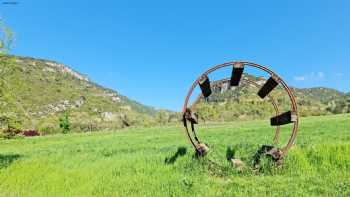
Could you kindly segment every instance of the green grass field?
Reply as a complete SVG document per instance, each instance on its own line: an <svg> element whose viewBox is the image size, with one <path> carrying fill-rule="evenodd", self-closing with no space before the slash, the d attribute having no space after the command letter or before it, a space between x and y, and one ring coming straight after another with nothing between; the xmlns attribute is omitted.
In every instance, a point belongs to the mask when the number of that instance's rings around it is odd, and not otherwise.
<svg viewBox="0 0 350 197"><path fill-rule="evenodd" d="M350 196L350 114L343 115L303 118L301 124L296 145L289 153L282 169L269 166L267 160L262 161L264 168L260 171L255 171L248 168L244 171L240 172L230 166L225 157L227 147L232 147L236 152L235 156L250 164L253 155L262 144L271 144L274 130L266 123L261 121L202 125L199 129L199 134L210 146L212 150L205 159L197 160L193 158L193 151L186 138L182 127L178 126L140 129L130 129L112 132L60 135L0 141L0 196L7 196ZM289 131L287 127L282 130L284 142L287 138ZM181 150L180 154L176 154L177 150Z"/></svg>

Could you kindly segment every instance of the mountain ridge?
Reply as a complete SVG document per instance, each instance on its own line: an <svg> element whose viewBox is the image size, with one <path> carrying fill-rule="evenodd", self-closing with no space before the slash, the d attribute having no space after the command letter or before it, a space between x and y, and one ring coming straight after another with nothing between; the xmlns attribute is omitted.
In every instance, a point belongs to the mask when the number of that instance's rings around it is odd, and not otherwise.
<svg viewBox="0 0 350 197"><path fill-rule="evenodd" d="M212 96L211 94L207 100L201 99L196 108L199 115L203 120L218 121L233 121L239 119L248 120L252 119L273 117L275 110L268 99L262 99L257 95L258 89L255 85L260 86L264 84L267 81L261 77L257 77L244 73L240 85L237 87L229 87L229 81L216 84L214 84ZM308 88L298 88L290 87L294 94L298 103L299 113L302 116L314 116L331 114L348 113L350 112L350 93L344 93L335 89L322 87ZM269 95L273 98L278 105L279 109L279 112L288 111L290 110L290 103L288 95L281 86L277 86ZM254 85L244 82L248 80L257 83Z"/></svg>
<svg viewBox="0 0 350 197"><path fill-rule="evenodd" d="M35 129L47 133L54 133L59 131L59 119L65 112L69 112L70 119L74 130L79 132L115 129L132 126L152 126L181 120L181 112L175 112L144 105L121 94L117 91L98 84L85 75L60 62L38 58L10 55L1 59L0 77L0 117L10 117L15 120L19 129ZM203 102L198 105L199 113L203 112L205 120L220 120L229 121L237 119L253 119L265 117L273 111L266 102L256 98L256 88L244 85L223 91L223 87L219 87L209 99L209 105L205 106ZM344 93L334 89L322 87L306 88L292 88L297 98L301 115L306 116L339 113L349 112L350 93ZM273 93L276 99L283 104L281 111L288 108L286 95L278 89ZM245 74L244 76L262 85L266 79ZM6 127L5 123L0 121L0 129ZM7 67L11 72L3 72Z"/></svg>
<svg viewBox="0 0 350 197"><path fill-rule="evenodd" d="M153 107L144 105L127 97L112 89L103 87L77 71L64 64L55 61L38 58L11 55L2 57L2 71L0 70L2 84L0 98L1 114L4 116L12 116L13 119L19 120L21 129L28 129L47 130L44 132L52 132L49 130L58 130L58 119L64 113L68 111L71 119L73 128L82 131L104 129L113 129L136 125L152 125L157 124L156 115L160 112ZM4 129L4 124L0 125Z"/></svg>

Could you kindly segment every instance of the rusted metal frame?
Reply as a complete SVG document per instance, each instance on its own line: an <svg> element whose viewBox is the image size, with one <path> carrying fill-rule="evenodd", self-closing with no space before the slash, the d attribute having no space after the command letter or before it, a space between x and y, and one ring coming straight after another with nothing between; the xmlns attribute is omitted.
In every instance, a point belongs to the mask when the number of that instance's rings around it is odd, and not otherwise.
<svg viewBox="0 0 350 197"><path fill-rule="evenodd" d="M202 77L200 81L199 80L199 85L203 95L205 98L209 97L212 93L210 82L209 78L207 77L209 76L203 75L202 76Z"/></svg>
<svg viewBox="0 0 350 197"><path fill-rule="evenodd" d="M289 96L291 103L292 111L295 115L296 117L296 119L293 126L293 130L290 138L286 146L282 148L282 156L285 156L290 148L294 145L298 130L298 126L299 120L298 110L296 98L294 95L294 94L285 82L284 80L283 80L277 75L273 72L267 68L257 64L248 62L243 63L254 67L259 68L267 72L272 76L274 76L278 77L278 80L279 82L284 88L287 92Z"/></svg>
<svg viewBox="0 0 350 197"><path fill-rule="evenodd" d="M243 75L244 69L244 64L238 63L233 65L231 77L230 82L230 86L239 86L239 84Z"/></svg>
<svg viewBox="0 0 350 197"><path fill-rule="evenodd" d="M278 78L276 77L271 76L259 90L258 93L259 97L263 99L269 94L278 86L279 82L278 83Z"/></svg>
<svg viewBox="0 0 350 197"><path fill-rule="evenodd" d="M196 142L195 144L191 136L187 126L187 120L184 114L183 116L183 121L186 132L187 137L189 141L196 150L197 150L197 149Z"/></svg>
<svg viewBox="0 0 350 197"><path fill-rule="evenodd" d="M183 106L183 112L184 114L186 110L189 102L189 100L194 90L202 76L205 75L207 76L212 72L221 68L229 66L232 66L238 63L239 64L243 64L245 65L254 67L264 71L277 78L278 78L278 82L283 86L285 90L288 94L291 101L291 105L292 111L295 115L296 119L294 123L292 133L290 138L286 146L282 148L282 157L286 155L288 151L294 144L297 134L299 119L296 99L292 91L291 90L283 80L279 77L274 72L267 68L258 64L253 63L249 62L226 62L228 63L221 64L214 67L208 70L193 83L185 99L185 102ZM193 145L196 149L196 145L192 142ZM187 133L188 131L186 127Z"/></svg>

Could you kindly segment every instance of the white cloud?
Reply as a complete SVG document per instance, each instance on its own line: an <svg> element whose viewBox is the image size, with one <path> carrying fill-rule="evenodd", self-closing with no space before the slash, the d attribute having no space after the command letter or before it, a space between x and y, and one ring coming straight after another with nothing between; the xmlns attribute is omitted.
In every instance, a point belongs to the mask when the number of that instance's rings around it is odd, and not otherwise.
<svg viewBox="0 0 350 197"><path fill-rule="evenodd" d="M318 78L324 78L324 73L322 72L318 72L317 74Z"/></svg>
<svg viewBox="0 0 350 197"><path fill-rule="evenodd" d="M336 77L342 78L344 75L344 73L336 73L336 75L335 73Z"/></svg>
<svg viewBox="0 0 350 197"><path fill-rule="evenodd" d="M295 76L294 79L296 81L317 81L322 79L326 76L325 75L324 73L319 71L320 72L313 72L303 75L299 76Z"/></svg>
<svg viewBox="0 0 350 197"><path fill-rule="evenodd" d="M295 76L294 79L296 81L305 81L306 77L304 76Z"/></svg>

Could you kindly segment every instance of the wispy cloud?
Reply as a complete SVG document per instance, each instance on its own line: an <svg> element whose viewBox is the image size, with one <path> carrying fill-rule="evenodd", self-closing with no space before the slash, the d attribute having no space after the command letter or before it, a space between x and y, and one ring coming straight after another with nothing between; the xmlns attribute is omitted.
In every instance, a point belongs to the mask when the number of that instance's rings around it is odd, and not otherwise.
<svg viewBox="0 0 350 197"><path fill-rule="evenodd" d="M336 73L336 75L335 73L336 77L341 78L344 76L344 73Z"/></svg>
<svg viewBox="0 0 350 197"><path fill-rule="evenodd" d="M296 81L305 81L306 79L306 77L304 76L295 76L294 79Z"/></svg>
<svg viewBox="0 0 350 197"><path fill-rule="evenodd" d="M323 79L325 76L325 74L324 73L319 71L320 72L313 72L303 75L299 76L295 76L294 79L296 81L314 81Z"/></svg>
<svg viewBox="0 0 350 197"><path fill-rule="evenodd" d="M318 72L317 75L318 78L324 78L324 73L322 72Z"/></svg>

